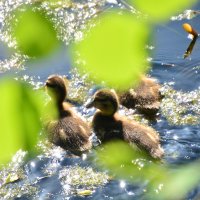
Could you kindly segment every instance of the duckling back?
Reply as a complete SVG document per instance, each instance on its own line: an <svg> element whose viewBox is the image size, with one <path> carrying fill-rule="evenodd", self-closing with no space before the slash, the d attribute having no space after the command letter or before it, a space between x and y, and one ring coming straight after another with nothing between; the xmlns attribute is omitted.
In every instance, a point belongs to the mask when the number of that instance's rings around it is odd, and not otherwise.
<svg viewBox="0 0 200 200"><path fill-rule="evenodd" d="M160 143L160 139L158 134L154 129L150 127L139 123L135 121L130 121L124 120L123 123L123 132L125 139L127 142L136 144L139 148L145 151L150 154L153 158L158 159L162 158L164 154L164 150L161 148Z"/></svg>
<svg viewBox="0 0 200 200"><path fill-rule="evenodd" d="M50 142L54 143L54 144L63 148L64 149L68 150L73 153L77 155L79 155L91 149L92 145L91 141L90 140L91 131L89 127L80 117L73 113L69 110L63 110L60 115L59 119L49 122L48 126L47 127L47 131Z"/></svg>
<svg viewBox="0 0 200 200"><path fill-rule="evenodd" d="M129 108L136 108L139 112L144 114L147 115L155 115L158 111L160 106L160 102L162 98L162 97L159 90L161 86L154 80L155 79L143 77L140 83L136 89L130 89L130 90L119 95L120 103L126 107Z"/></svg>
<svg viewBox="0 0 200 200"><path fill-rule="evenodd" d="M143 150L152 156L153 158L158 159L162 158L164 154L164 152L160 145L159 135L157 134L155 130L150 127L140 124L138 122L127 120L126 118L120 117L116 114L113 116L107 116L103 115L99 112L95 114L95 115L92 122L93 128L98 138L102 143L107 142L114 140L123 140L134 146L136 145L139 149Z"/></svg>

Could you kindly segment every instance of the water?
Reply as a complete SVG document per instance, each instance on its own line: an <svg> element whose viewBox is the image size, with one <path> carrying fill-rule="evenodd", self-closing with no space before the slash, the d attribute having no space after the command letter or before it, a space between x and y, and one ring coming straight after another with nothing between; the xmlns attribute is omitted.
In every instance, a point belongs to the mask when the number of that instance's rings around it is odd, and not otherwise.
<svg viewBox="0 0 200 200"><path fill-rule="evenodd" d="M168 163L174 166L179 166L186 163L190 163L200 157L200 127L199 123L200 107L200 61L199 57L200 49L200 44L198 40L192 54L189 58L183 60L183 55L190 41L182 28L182 23L189 22L200 33L200 15L189 20L185 19L170 21L168 23L156 26L154 32L154 48L152 51L152 68L149 74L156 78L163 86L162 92L166 95L161 108L159 119L151 124L160 134L162 145L166 153L164 159ZM1 177L0 187L6 181L9 183L2 190L0 189L1 195L6 195L1 199L68 199L72 200L89 199L144 199L145 188L147 183L136 185L131 184L123 180L111 180L105 171L101 171L89 160L85 158L71 158L67 157L67 153L59 148L46 144L42 143L38 145L42 152L40 155L28 161L25 161L23 152L18 152L6 169L0 173ZM48 76L53 73L64 75L71 79L70 91L69 93L71 98L76 100L75 109L90 121L93 112L89 112L85 109L83 104L89 96L96 90L97 86L85 81L87 77L80 77L71 67L70 59L67 55L67 46L63 45L50 59L31 62L23 55L16 53L12 50L16 45L9 36L9 32L6 28L5 18L9 16L10 11L15 7L25 2L30 4L30 1L20 0L5 0L0 3L0 67L1 75L12 74L29 82L36 87L42 85ZM54 13L54 19L59 26L60 24L59 36L66 45L72 40L81 37L82 33L76 29L79 28L84 29L84 23L96 13L100 12L113 6L124 8L128 7L122 3L113 1L109 3L105 1L77 1L74 7L57 8ZM191 191L188 195L186 199L198 199L200 192L200 188L198 187ZM131 112L122 108L121 113L131 116ZM81 192L87 190L89 195L85 197L81 196ZM200 5L196 5L195 9L199 9ZM43 4L43 7L48 8L48 5ZM49 9L47 9L50 14L53 12ZM8 180L9 175L13 180ZM83 10L83 5L87 5Z"/></svg>

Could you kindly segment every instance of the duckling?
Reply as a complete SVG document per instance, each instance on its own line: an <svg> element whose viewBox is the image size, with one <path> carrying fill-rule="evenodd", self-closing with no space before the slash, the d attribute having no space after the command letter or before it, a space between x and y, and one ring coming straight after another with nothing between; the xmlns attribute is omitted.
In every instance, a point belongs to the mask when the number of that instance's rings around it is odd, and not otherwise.
<svg viewBox="0 0 200 200"><path fill-rule="evenodd" d="M121 95L119 92L119 98L120 104L128 108L136 108L136 110L140 113L144 114L144 116L149 117L154 117L158 111L160 107L160 104L161 100L163 97L160 92L160 90L161 86L157 83L155 79L150 78L143 76L140 83L136 89L129 89L129 91L121 93Z"/></svg>
<svg viewBox="0 0 200 200"><path fill-rule="evenodd" d="M65 102L64 101L67 95L67 90L66 86L65 81L62 77L55 75L51 75L47 80L45 84L47 92L51 98L50 103L54 103L56 105L58 112L58 119L54 120L51 120L47 123L46 128L50 142L54 143L54 144L63 148L64 149L68 150L77 155L81 155L84 152L88 151L93 146L90 140L91 132L90 127L73 111L69 103Z"/></svg>
<svg viewBox="0 0 200 200"><path fill-rule="evenodd" d="M133 146L135 146L139 149L141 149L152 157L156 159L161 159L164 154L164 152L160 145L160 141L159 136L155 130L150 127L140 124L138 122L131 120L131 121L124 117L119 116L117 112L119 105L118 98L115 92L110 90L104 89L100 89L102 90L97 91L91 101L85 106L88 108L94 107L98 109L95 114L92 121L92 127L98 138L102 143L105 142L117 139L119 140L123 140L127 142Z"/></svg>

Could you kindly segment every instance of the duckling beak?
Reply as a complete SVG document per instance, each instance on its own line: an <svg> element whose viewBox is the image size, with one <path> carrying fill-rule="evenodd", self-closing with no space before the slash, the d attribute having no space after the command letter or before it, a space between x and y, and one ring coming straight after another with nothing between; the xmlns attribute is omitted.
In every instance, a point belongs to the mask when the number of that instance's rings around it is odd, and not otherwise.
<svg viewBox="0 0 200 200"><path fill-rule="evenodd" d="M89 108L94 107L94 102L95 104L94 98L89 99L86 103L86 108Z"/></svg>
<svg viewBox="0 0 200 200"><path fill-rule="evenodd" d="M47 80L44 85L45 87L49 86L49 81Z"/></svg>

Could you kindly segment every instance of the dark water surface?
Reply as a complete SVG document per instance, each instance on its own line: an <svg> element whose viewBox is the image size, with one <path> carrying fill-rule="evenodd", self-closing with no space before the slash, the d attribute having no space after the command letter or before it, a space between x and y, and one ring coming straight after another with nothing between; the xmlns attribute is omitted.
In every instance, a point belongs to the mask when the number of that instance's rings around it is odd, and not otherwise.
<svg viewBox="0 0 200 200"><path fill-rule="evenodd" d="M182 28L183 23L188 22L194 26L196 30L200 33L200 15L190 20L185 19L172 21L155 27L152 56L152 69L149 74L156 78L161 84L165 85L164 89L165 93L169 86L177 93L173 96L168 95L168 98L174 98L177 105L187 105L190 112L193 108L193 111L197 117L197 121L191 125L187 123L181 122L170 111L166 111L172 118L170 123L161 110L161 115L157 121L151 124L160 134L163 147L166 153L164 159L167 163L180 166L185 163L189 163L200 158L200 126L198 122L200 113L199 106L199 99L195 108L191 106L188 99L199 98L200 83L200 42L198 39L192 54L188 59L183 59L183 55L190 41L187 37L186 33ZM88 196L82 197L76 194L82 187L73 185L70 181L81 173L86 174L86 178L80 181L84 183L89 179L88 175L98 176L98 171L91 162L86 159L78 158L70 158L66 157L66 153L56 148L49 150L44 148L43 154L22 165L23 173L26 178L14 184L10 184L10 193L18 191L19 195L3 199L67 199L73 200L90 199L112 199L116 200L129 199L145 199L144 194L146 183L139 185L132 185L123 180L114 180L108 181L107 173L101 175L101 182L97 187L89 186L86 187L82 186L83 189L90 189L93 193ZM91 94L95 87L88 88L76 73L69 73L70 67L70 59L66 55L67 47L63 46L57 54L53 56L47 61L43 60L37 63L23 62L26 70L18 72L16 76L23 77L37 85L43 83L50 74L55 74L66 75L73 80L72 86L76 86L78 91L82 86L84 90L88 91L87 96ZM6 49L8 48L5 42L0 43L1 60L1 64L13 65L8 60L13 58ZM87 112L82 104L80 105L76 104L75 106L80 113L88 118L92 116L92 112ZM200 186L189 193L186 199L197 199L200 194ZM86 169L86 171L76 173L73 169L74 166ZM20 187L31 192L20 191ZM102 9L111 5L107 4L101 7ZM195 9L200 9L200 5L197 5ZM181 96L179 100L179 95L184 95L185 99ZM12 62L17 63L14 57ZM70 172L66 171L71 168ZM9 71L4 73L11 73Z"/></svg>

